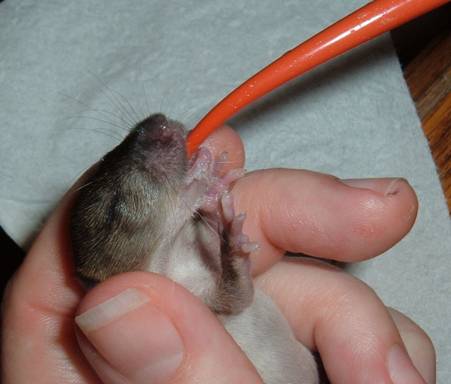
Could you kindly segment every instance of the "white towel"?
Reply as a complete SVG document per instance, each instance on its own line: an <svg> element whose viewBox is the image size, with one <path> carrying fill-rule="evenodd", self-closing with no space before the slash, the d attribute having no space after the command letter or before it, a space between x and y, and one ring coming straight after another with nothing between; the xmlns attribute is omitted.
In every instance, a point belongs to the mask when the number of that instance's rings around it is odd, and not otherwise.
<svg viewBox="0 0 451 384"><path fill-rule="evenodd" d="M269 0L155 1L85 0L64 2L23 0L0 3L0 117L2 133L0 143L1 182L0 187L0 224L23 247L33 237L45 217L80 173L117 142L116 136L124 134L124 127L153 112L160 111L191 126L229 91L262 67L308 37L362 5L364 1L288 0L280 3ZM300 167L334 174L343 178L398 176L407 178L416 190L420 201L420 212L414 230L398 245L376 260L353 266L353 272L373 287L387 304L405 311L430 333L438 350L439 383L451 383L451 316L450 293L451 227L435 167L388 34L292 82L245 111L232 121L244 138L248 157L248 169L279 166Z"/></svg>

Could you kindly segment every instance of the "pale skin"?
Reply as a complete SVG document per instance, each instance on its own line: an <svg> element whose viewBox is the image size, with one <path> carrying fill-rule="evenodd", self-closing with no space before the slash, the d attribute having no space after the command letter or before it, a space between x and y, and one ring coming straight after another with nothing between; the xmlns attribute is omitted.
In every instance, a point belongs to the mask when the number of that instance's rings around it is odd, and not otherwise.
<svg viewBox="0 0 451 384"><path fill-rule="evenodd" d="M435 354L432 344L424 331L404 315L386 307L372 290L362 282L337 268L310 260L294 260L283 257L285 250L347 262L356 262L374 257L393 246L408 233L414 222L417 210L417 199L411 187L404 180L378 179L343 182L331 176L303 170L274 169L254 172L239 180L233 189L236 211L248 213L244 232L261 246L252 256L252 268L256 284L273 298L288 320L298 340L321 354L328 376L333 384L425 382L431 384L435 382ZM103 375L105 383L137 383L141 381L130 378L127 364L136 364L136 360L125 351L120 357L120 369L110 360L97 354L74 322L74 317L130 288L135 288L148 297L153 306L169 317L183 340L183 360L175 372L159 382L168 384L262 382L252 365L209 310L198 300L181 287L158 275L142 272L135 272L116 276L99 285L85 296L74 277L68 239L68 214L74 194L70 191L50 217L32 246L23 264L10 283L3 304L2 345L2 382L6 384L37 383L100 383L92 368L107 372ZM229 128L223 127L205 143L213 154L228 152L228 162L223 171L244 165L244 150L239 136ZM412 361L404 359L400 365L412 375L404 376L389 371L387 360L394 345L398 351L407 351ZM104 327L105 337L111 337L110 344L120 351L121 343L113 329L108 334L110 325L118 325L123 318ZM113 371L121 371L121 378L110 378ZM136 311L133 317L145 316L145 311ZM152 324L148 324L148 332L152 332Z"/></svg>

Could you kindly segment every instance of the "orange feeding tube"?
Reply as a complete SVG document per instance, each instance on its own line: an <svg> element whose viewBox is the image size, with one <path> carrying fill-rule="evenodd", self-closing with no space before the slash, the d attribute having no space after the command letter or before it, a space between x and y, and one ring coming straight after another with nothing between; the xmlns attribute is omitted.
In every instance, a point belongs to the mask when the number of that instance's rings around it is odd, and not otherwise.
<svg viewBox="0 0 451 384"><path fill-rule="evenodd" d="M451 0L375 0L342 19L283 55L272 63L250 78L229 94L214 107L196 126L188 135L187 144L188 155L192 155L205 138L244 107L274 89L288 81L366 41L371 39L448 2Z"/></svg>

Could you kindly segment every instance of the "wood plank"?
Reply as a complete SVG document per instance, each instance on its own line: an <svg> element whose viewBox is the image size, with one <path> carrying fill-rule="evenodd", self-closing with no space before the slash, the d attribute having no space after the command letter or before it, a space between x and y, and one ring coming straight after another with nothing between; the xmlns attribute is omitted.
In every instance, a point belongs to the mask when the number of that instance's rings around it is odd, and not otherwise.
<svg viewBox="0 0 451 384"><path fill-rule="evenodd" d="M422 123L425 134L429 142L431 150L448 204L448 209L451 216L451 33L447 31L429 44L416 58L409 63L405 69L404 74Z"/></svg>

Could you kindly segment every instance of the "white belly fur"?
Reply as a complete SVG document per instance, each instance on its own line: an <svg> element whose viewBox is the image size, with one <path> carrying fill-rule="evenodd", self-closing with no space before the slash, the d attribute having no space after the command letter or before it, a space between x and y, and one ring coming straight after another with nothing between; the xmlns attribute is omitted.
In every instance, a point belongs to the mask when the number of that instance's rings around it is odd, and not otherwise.
<svg viewBox="0 0 451 384"><path fill-rule="evenodd" d="M318 377L316 364L310 351L295 339L294 335L287 321L270 298L260 291L256 289L253 304L237 316L221 316L220 318L226 328L257 369L265 384L318 384Z"/></svg>

